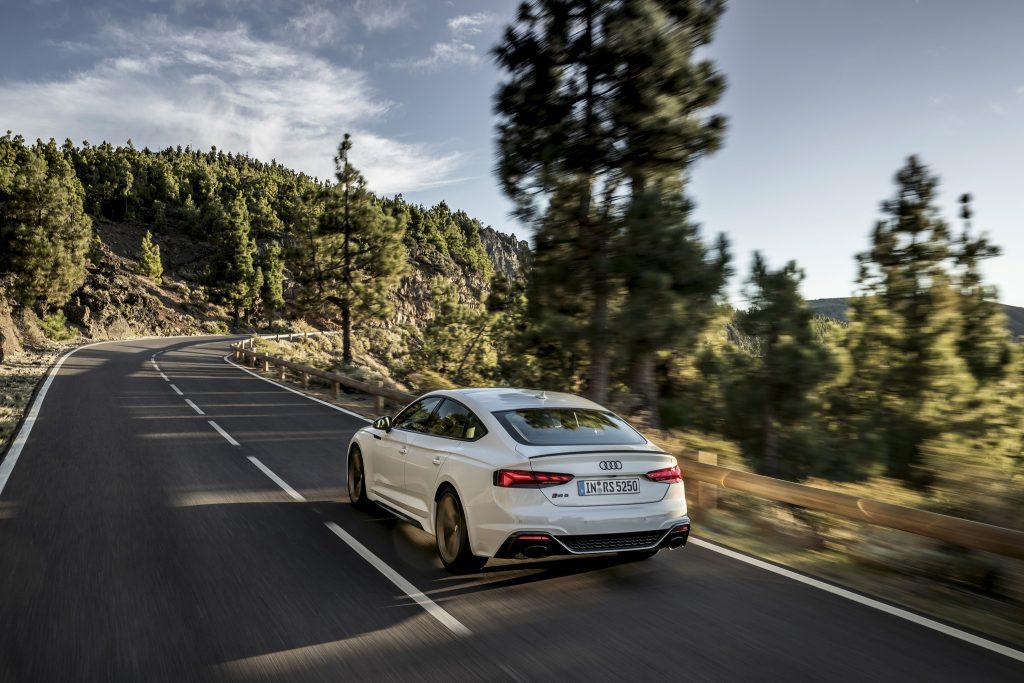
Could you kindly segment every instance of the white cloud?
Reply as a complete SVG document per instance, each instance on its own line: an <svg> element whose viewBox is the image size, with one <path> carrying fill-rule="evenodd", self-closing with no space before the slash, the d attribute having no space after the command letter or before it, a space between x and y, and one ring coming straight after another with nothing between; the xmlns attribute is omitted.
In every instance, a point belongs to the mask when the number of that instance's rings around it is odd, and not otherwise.
<svg viewBox="0 0 1024 683"><path fill-rule="evenodd" d="M435 43L426 57L394 61L393 66L418 70L436 70L445 66L466 65L474 65L481 62L482 57L473 41L474 37L482 33L486 27L498 22L497 16L482 12L469 15L459 15L448 20L447 25L451 37L449 41Z"/></svg>
<svg viewBox="0 0 1024 683"><path fill-rule="evenodd" d="M137 146L159 148L178 144L243 152L267 161L272 159L323 179L332 175L334 150L344 131L353 132L353 160L364 172L372 188L380 192L408 192L450 182L462 155L389 139L367 129L393 106L375 93L365 73L337 65L309 53L253 37L246 28L186 30L155 19L139 27L110 26L102 33L100 42L108 48L108 56L82 71L47 82L7 82L0 91L0 129L11 129L29 137L121 142L131 137Z"/></svg>
<svg viewBox="0 0 1024 683"><path fill-rule="evenodd" d="M355 0L354 11L360 20L369 31L376 31L396 28L409 18L409 12L407 4L404 0Z"/></svg>
<svg viewBox="0 0 1024 683"><path fill-rule="evenodd" d="M430 54L422 58L394 61L394 66L419 70L435 70L445 66L464 65L473 65L479 63L481 58L473 44L459 40L433 44Z"/></svg>
<svg viewBox="0 0 1024 683"><path fill-rule="evenodd" d="M289 19L285 26L285 31L289 34L301 45L313 47L318 47L334 42L344 34L345 27L330 8L322 4L311 4L305 6L296 14Z"/></svg>
<svg viewBox="0 0 1024 683"><path fill-rule="evenodd" d="M447 24L450 31L457 36L461 35L464 36L473 35L481 33L486 26L493 24L497 22L497 16L484 12L467 15L462 15L454 17L448 20Z"/></svg>

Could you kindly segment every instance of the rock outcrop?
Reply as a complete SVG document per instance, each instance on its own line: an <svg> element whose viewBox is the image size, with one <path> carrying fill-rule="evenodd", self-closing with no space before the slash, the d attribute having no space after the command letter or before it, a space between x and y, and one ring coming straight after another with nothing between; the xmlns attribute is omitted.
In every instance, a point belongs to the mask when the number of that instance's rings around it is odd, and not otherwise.
<svg viewBox="0 0 1024 683"><path fill-rule="evenodd" d="M495 266L496 272L500 272L509 278L516 278L524 276L529 266L530 250L528 242L519 239L514 235L499 232L490 227L480 229L480 236L486 250Z"/></svg>

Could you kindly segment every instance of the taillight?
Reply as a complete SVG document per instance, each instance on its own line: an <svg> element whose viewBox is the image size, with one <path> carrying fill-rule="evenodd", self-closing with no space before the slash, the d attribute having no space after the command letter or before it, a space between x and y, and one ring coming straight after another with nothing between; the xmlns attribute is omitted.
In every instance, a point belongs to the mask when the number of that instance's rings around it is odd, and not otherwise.
<svg viewBox="0 0 1024 683"><path fill-rule="evenodd" d="M645 475L649 480L669 484L675 483L683 481L683 476L678 465L672 467L649 472Z"/></svg>
<svg viewBox="0 0 1024 683"><path fill-rule="evenodd" d="M494 473L494 485L501 487L515 487L536 488L561 485L574 479L573 475L567 474L509 470L499 470Z"/></svg>

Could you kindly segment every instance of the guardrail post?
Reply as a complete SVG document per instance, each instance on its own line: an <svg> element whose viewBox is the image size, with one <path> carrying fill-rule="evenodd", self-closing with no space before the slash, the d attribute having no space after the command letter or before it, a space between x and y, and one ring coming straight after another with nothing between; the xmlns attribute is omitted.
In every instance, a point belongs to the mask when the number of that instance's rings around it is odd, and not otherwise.
<svg viewBox="0 0 1024 683"><path fill-rule="evenodd" d="M717 508L718 496L718 485L706 482L699 482L698 487L698 504L702 510L713 510ZM698 462L703 464L718 465L718 457L717 453L705 451L698 451Z"/></svg>
<svg viewBox="0 0 1024 683"><path fill-rule="evenodd" d="M308 388L309 382L309 377L308 373L304 372L301 373L302 383L304 388Z"/></svg>
<svg viewBox="0 0 1024 683"><path fill-rule="evenodd" d="M286 374L286 369L284 365L280 365L278 368L278 377L281 381L285 380Z"/></svg>
<svg viewBox="0 0 1024 683"><path fill-rule="evenodd" d="M384 398L381 394L383 387L383 381L377 380L377 386L378 392L375 396L375 414L379 416L383 415L384 409Z"/></svg>
<svg viewBox="0 0 1024 683"><path fill-rule="evenodd" d="M334 381L331 384L331 388L332 396L335 400L339 398L339 392L340 386L338 382Z"/></svg>
<svg viewBox="0 0 1024 683"><path fill-rule="evenodd" d="M269 372L270 368L270 363L268 360L264 360L264 369L263 367L264 372Z"/></svg>

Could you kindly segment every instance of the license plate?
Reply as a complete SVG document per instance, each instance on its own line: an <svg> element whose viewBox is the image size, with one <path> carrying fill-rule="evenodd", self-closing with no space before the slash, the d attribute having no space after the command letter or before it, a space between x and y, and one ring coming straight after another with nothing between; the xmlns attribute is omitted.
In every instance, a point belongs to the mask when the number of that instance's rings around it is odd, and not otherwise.
<svg viewBox="0 0 1024 683"><path fill-rule="evenodd" d="M634 494L639 493L639 478L630 478L628 479L618 479L578 480L578 495L582 496L593 495Z"/></svg>

